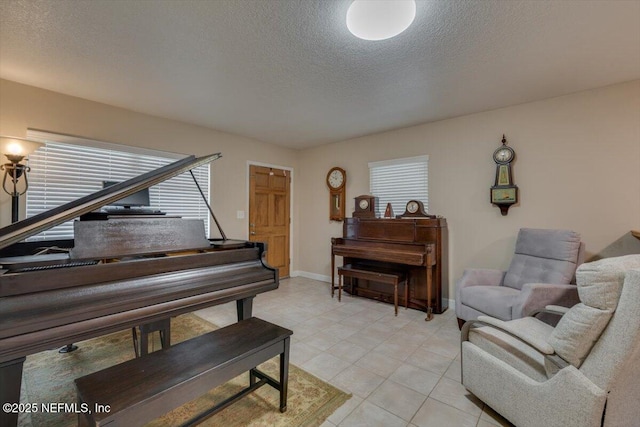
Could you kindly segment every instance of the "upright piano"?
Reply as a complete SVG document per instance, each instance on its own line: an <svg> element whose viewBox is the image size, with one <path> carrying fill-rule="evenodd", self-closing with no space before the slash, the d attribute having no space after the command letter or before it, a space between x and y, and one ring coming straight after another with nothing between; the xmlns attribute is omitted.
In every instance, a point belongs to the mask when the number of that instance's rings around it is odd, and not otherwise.
<svg viewBox="0 0 640 427"><path fill-rule="evenodd" d="M433 312L439 314L448 309L448 239L446 218L424 218L426 219L406 218L387 219L371 218L346 218L343 227L343 238L332 238L332 286L334 286L335 256L342 256L344 264L352 264L364 269L368 267L406 271L409 283L408 306L427 312L427 320L431 320ZM393 296L387 287L381 286L373 281L358 280L357 287L352 280L345 288L347 292L388 302L393 302Z"/></svg>
<svg viewBox="0 0 640 427"><path fill-rule="evenodd" d="M121 217L115 216L93 221L74 221L74 240L24 241L42 231L72 219L81 217L124 197L219 158L219 153L201 157L191 156L56 208L0 229L0 400L4 403L19 402L23 361L27 355L223 303L236 301L239 320L251 317L253 299L257 294L276 289L279 283L278 272L265 263L265 245L257 242L227 239L221 229L222 239L208 239L205 234L204 221L160 216ZM17 415L4 412L0 413L0 426L16 426Z"/></svg>

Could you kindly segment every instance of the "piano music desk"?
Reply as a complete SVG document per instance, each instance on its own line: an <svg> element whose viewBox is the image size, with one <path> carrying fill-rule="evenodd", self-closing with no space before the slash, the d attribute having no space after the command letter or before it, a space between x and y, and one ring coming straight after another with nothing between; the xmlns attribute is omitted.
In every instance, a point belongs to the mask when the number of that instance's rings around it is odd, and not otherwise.
<svg viewBox="0 0 640 427"><path fill-rule="evenodd" d="M408 309L408 281L405 272L374 268L367 266L352 265L348 264L338 268L339 283L338 286L338 300L341 301L341 296L343 284L343 276L359 279L368 280L386 284L393 285L394 289L394 299L395 317L398 313L398 285L404 284L404 293L405 309ZM332 298L334 294L334 286L332 286Z"/></svg>

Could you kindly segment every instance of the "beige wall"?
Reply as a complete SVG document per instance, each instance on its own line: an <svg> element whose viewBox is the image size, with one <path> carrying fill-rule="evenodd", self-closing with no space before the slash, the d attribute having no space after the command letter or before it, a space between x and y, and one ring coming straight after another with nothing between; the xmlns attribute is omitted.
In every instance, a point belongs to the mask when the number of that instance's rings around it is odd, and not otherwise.
<svg viewBox="0 0 640 427"><path fill-rule="evenodd" d="M238 210L248 211L247 161L260 162L297 169L297 151L202 127L160 118L44 90L0 79L0 134L21 137L25 137L28 128L79 136L86 138L128 145L180 153L201 155L222 151L223 158L213 163L211 169L211 200L214 211L228 237L246 239L248 235L248 219L236 219ZM10 200L3 192L0 196L0 225L4 226L10 223Z"/></svg>
<svg viewBox="0 0 640 427"><path fill-rule="evenodd" d="M328 192L325 182L326 173L333 166L343 167L347 172L347 212L353 212L353 197L368 193L368 162L429 154L429 212L447 217L450 237L450 298L454 297L453 284L466 267L506 268L511 258L517 231L520 227L569 228L580 233L587 246L588 256L611 255L623 251L640 253L640 241L630 235L630 230L640 228L640 80L575 94L383 133L306 150L300 154L298 184L304 190L299 200L302 234L300 240L300 270L328 276L330 269L330 236L341 236L341 224L328 221ZM491 153L499 146L503 132L516 152L514 179L520 190L520 204L511 207L507 217L501 216L499 209L489 204L489 187L494 184L495 168Z"/></svg>
<svg viewBox="0 0 640 427"><path fill-rule="evenodd" d="M214 210L230 237L247 238L247 220L236 220L236 210L247 210L247 160L294 168L293 271L317 277L328 277L330 273L330 236L341 236L341 223L328 221L328 192L325 181L327 171L333 166L341 166L347 170L347 213L352 211L353 196L368 193L368 162L426 154L430 156L430 212L445 216L449 224L450 246L450 298L453 298L453 283L466 267L506 268L510 259L517 230L523 227L570 228L582 233L590 256L611 256L621 253L640 252L640 241L630 236L629 229L640 229L640 80L571 95L378 134L301 151L291 150L249 139L175 121L167 120L6 81L0 79L0 135L23 136L31 128L136 146L176 152L199 154L221 151L224 157L212 166L212 197ZM488 201L489 187L493 184L495 169L491 156L500 143L502 132L517 152L513 178L520 189L520 203L512 207L505 218ZM9 224L10 212L8 197L0 194L0 226Z"/></svg>

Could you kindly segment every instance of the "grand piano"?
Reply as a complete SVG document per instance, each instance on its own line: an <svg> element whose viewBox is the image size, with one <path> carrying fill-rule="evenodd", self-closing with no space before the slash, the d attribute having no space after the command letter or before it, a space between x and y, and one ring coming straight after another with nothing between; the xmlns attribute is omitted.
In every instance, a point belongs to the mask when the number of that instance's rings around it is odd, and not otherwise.
<svg viewBox="0 0 640 427"><path fill-rule="evenodd" d="M23 361L27 355L219 304L236 301L239 320L251 317L253 299L257 294L276 289L279 283L278 272L266 264L264 258L266 249L263 243L227 239L222 230L220 239L206 239L203 221L161 216L114 216L92 221L74 221L74 239L51 241L23 241L41 231L75 218L86 218L98 209L120 199L221 157L219 153L201 157L191 156L32 217L0 229L0 400L4 403L19 402ZM17 414L1 411L0 426L17 426Z"/></svg>
<svg viewBox="0 0 640 427"><path fill-rule="evenodd" d="M343 264L355 266L362 269L402 270L407 274L409 289L407 306L427 312L426 320L431 320L433 313L440 314L448 308L448 239L446 218L398 218L392 219L370 218L346 218L343 227L343 238L332 238L332 288L335 283L334 274L337 256L343 257ZM393 295L388 288L373 281L351 279L344 290L350 293L387 302L393 302Z"/></svg>

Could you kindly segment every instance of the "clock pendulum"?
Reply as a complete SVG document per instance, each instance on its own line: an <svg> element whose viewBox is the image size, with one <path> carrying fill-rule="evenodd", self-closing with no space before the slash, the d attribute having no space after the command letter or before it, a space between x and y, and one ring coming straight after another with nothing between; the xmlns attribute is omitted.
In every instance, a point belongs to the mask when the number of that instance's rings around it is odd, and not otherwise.
<svg viewBox="0 0 640 427"><path fill-rule="evenodd" d="M502 140L502 146L496 149L493 154L493 159L496 164L496 174L494 186L490 188L490 199L491 203L499 207L502 215L506 217L509 207L517 202L518 198L518 187L513 183L511 163L515 158L515 151L510 147L506 145L507 142L504 134Z"/></svg>

